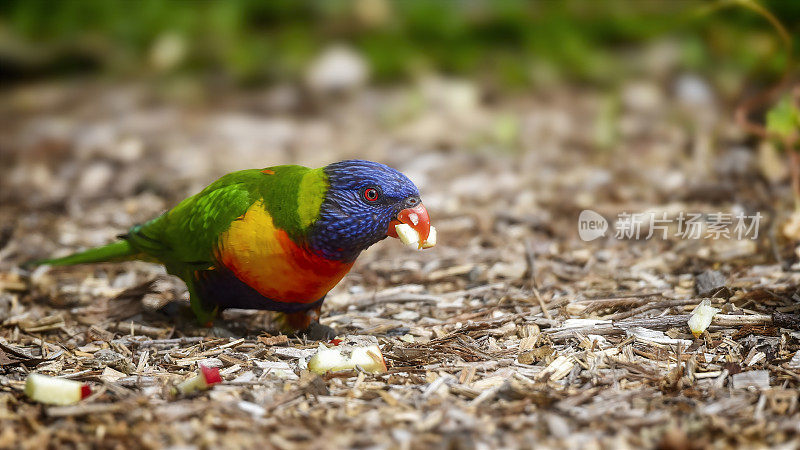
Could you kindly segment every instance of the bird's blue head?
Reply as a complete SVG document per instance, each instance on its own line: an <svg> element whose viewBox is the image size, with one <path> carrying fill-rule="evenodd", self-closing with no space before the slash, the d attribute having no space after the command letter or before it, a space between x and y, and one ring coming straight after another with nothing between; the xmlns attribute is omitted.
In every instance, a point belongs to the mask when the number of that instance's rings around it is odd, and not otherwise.
<svg viewBox="0 0 800 450"><path fill-rule="evenodd" d="M420 234L420 241L427 239L430 229L429 217L421 201L418 189L404 174L383 164L362 160L345 160L328 165L323 169L328 179L329 187L320 209L319 215L309 234L309 245L313 251L329 259L341 261L353 261L365 249L388 236L396 237L394 225L405 222Z"/></svg>

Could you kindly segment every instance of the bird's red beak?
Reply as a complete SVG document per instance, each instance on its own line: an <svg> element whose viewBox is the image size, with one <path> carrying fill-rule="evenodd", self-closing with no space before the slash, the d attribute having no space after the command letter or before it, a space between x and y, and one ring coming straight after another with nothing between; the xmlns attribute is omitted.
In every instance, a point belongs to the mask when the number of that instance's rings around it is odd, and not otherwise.
<svg viewBox="0 0 800 450"><path fill-rule="evenodd" d="M401 210L397 215L396 219L391 221L387 231L387 235L398 239L398 236L394 226L402 223L408 225L416 231L419 235L419 242L425 242L429 237L431 225L428 213L421 202L417 206Z"/></svg>

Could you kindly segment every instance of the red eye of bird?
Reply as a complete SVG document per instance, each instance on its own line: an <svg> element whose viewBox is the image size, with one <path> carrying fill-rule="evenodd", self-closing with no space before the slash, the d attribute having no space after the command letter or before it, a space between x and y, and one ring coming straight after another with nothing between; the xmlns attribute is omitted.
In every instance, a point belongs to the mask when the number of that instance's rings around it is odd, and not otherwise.
<svg viewBox="0 0 800 450"><path fill-rule="evenodd" d="M378 200L379 194L378 190L374 188L368 188L364 190L363 195L364 199L370 202L374 202Z"/></svg>

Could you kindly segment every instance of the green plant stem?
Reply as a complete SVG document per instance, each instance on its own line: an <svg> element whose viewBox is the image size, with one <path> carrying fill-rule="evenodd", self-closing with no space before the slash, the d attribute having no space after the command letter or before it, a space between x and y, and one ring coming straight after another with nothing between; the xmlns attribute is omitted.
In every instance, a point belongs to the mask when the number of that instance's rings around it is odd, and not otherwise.
<svg viewBox="0 0 800 450"><path fill-rule="evenodd" d="M792 182L792 188L794 196L795 206L795 211L800 211L800 153L793 148L789 142L785 143L790 160L790 167Z"/></svg>
<svg viewBox="0 0 800 450"><path fill-rule="evenodd" d="M780 79L773 87L746 100L736 109L735 117L737 122L747 131L767 139L772 135L763 125L751 122L748 118L749 112L756 107L767 103L782 91L791 78L793 63L793 48L791 36L777 17L755 0L728 0L720 3L722 7L727 6L739 5L756 13L768 21L776 31L782 40L787 56L787 62L783 73Z"/></svg>

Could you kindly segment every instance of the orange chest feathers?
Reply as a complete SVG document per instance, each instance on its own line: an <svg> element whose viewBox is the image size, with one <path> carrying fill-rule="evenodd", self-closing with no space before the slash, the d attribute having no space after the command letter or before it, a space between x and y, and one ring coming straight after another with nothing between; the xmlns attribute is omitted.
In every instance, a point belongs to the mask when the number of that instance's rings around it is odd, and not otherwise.
<svg viewBox="0 0 800 450"><path fill-rule="evenodd" d="M257 202L240 218L232 223L231 227L219 236L216 251L216 256L219 262L234 273L236 277L269 299L280 302L309 303L319 300L342 279L351 268L353 264L329 260L313 254L294 243L284 231L275 227L273 220L261 202Z"/></svg>

